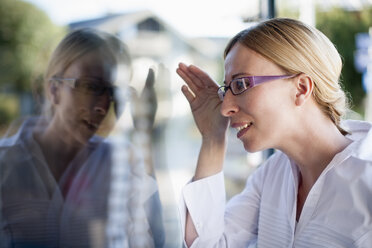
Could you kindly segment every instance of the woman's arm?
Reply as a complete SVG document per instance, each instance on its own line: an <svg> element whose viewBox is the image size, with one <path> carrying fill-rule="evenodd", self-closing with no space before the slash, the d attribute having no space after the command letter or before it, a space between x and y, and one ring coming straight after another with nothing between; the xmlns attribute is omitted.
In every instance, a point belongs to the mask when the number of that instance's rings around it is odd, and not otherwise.
<svg viewBox="0 0 372 248"><path fill-rule="evenodd" d="M227 118L223 117L220 113L220 108L221 102L218 97L217 93L218 87L217 83L212 79L205 72L193 65L187 66L184 64L180 63L177 72L186 83L182 88L182 91L189 103L192 111L195 122L202 136L202 144L193 181L205 178L216 174L222 170L225 156L226 140L226 132L229 122ZM198 236L193 222L188 212L186 214L185 241L189 247Z"/></svg>
<svg viewBox="0 0 372 248"><path fill-rule="evenodd" d="M202 136L202 146L200 152L196 170L193 180L198 180L215 174L221 171L225 155L226 137L226 132L229 122L229 120L221 115L220 110L221 102L217 94L218 86L216 82L212 79L203 71L197 67L192 65L188 66L180 63L177 72L186 83L182 88L182 90L190 105L195 122Z"/></svg>

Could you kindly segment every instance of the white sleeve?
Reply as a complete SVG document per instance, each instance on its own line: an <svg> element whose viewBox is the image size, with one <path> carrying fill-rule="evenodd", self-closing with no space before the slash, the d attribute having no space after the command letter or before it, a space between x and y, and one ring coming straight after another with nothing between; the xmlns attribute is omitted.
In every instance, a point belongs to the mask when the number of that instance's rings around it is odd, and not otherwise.
<svg viewBox="0 0 372 248"><path fill-rule="evenodd" d="M231 199L225 207L225 197L224 174L221 172L217 174L188 184L183 188L180 209L182 227L183 233L185 229L186 207L191 217L199 237L192 244L191 248L200 247L256 247L257 233L258 212L260 201L260 194L262 186L263 173L260 167L249 179L245 188L241 193Z"/></svg>

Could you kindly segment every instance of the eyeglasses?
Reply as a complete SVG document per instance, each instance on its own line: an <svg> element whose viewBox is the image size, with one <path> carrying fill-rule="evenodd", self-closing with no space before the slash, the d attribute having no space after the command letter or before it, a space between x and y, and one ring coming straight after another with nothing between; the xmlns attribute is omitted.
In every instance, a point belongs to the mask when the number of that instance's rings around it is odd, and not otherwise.
<svg viewBox="0 0 372 248"><path fill-rule="evenodd" d="M299 74L296 74L292 75L287 75L265 76L248 76L240 78L233 79L228 86L222 86L218 88L218 96L222 102L228 90L230 89L233 95L237 95L241 94L247 90L260 84L274 80L291 78L296 76Z"/></svg>
<svg viewBox="0 0 372 248"><path fill-rule="evenodd" d="M111 83L102 81L100 80L89 78L78 78L80 79L72 78L60 78L54 77L50 79L52 80L50 81L56 81L60 83L62 82L66 83L71 87L77 91L83 94L95 96L101 96L105 94L107 92L112 100L114 96L114 92L116 89L116 87L111 85Z"/></svg>

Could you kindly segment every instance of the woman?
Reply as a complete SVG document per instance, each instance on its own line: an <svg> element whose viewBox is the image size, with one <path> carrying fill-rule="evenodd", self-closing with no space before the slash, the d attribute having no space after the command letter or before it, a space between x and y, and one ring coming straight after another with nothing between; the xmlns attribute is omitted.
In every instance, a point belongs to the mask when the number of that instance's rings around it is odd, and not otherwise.
<svg viewBox="0 0 372 248"><path fill-rule="evenodd" d="M202 144L193 181L183 188L183 202L180 206L187 247L370 247L372 243L372 186L371 182L372 172L372 132L370 123L355 121L340 121L346 110L347 102L339 81L342 64L340 56L331 42L319 31L296 20L279 18L265 21L236 35L228 44L225 51L225 82L221 88L204 72L195 66L180 64L177 72L187 84L182 90L190 104L196 124L202 135ZM237 130L237 136L249 153L271 148L278 149L249 179L243 192L233 198L225 205L223 174L223 164L226 146L226 130L229 125Z"/></svg>
<svg viewBox="0 0 372 248"><path fill-rule="evenodd" d="M47 97L44 116L27 120L14 136L1 140L0 147L0 223L0 247L102 247L111 246L132 247L161 247L165 241L161 222L154 223L150 221L159 221L152 215L162 213L153 213L152 206L159 208L159 201L155 179L146 174L142 156L119 134L113 136L111 142L97 135L109 113L113 102L117 115L122 111L126 89L130 78L130 57L124 45L117 37L89 28L70 32L59 44L52 56L45 74L45 92ZM153 90L153 71L150 71L146 90ZM106 132L112 129L111 125L106 126Z"/></svg>

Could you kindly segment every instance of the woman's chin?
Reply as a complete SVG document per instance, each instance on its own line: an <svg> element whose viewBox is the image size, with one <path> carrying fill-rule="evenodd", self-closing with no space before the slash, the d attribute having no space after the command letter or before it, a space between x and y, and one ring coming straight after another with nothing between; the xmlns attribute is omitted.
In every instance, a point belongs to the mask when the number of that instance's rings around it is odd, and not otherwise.
<svg viewBox="0 0 372 248"><path fill-rule="evenodd" d="M96 130L91 130L85 127L81 127L78 132L75 132L74 136L75 136L77 141L83 145L87 144L88 142L94 134L95 134Z"/></svg>
<svg viewBox="0 0 372 248"><path fill-rule="evenodd" d="M244 148L247 152L252 153L258 152L267 149L253 142L249 142L245 141L244 143L243 141Z"/></svg>

